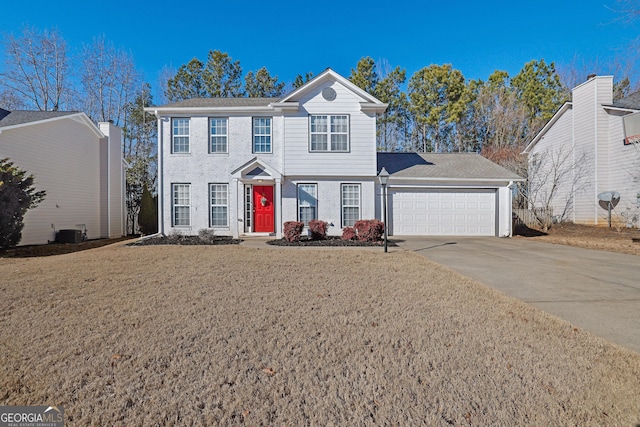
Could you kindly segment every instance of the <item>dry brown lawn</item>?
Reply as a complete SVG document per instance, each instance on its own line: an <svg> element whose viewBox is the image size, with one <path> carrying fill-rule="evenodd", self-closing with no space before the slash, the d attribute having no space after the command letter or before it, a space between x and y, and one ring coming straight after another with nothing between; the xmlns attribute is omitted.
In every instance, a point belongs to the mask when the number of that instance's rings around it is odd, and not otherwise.
<svg viewBox="0 0 640 427"><path fill-rule="evenodd" d="M379 249L330 249L219 247L125 247L120 243L102 248L46 258L0 259L0 405L64 404L67 425L300 425L635 425L640 423L640 355L609 343L560 320L456 274L413 253L397 251L384 255Z"/></svg>

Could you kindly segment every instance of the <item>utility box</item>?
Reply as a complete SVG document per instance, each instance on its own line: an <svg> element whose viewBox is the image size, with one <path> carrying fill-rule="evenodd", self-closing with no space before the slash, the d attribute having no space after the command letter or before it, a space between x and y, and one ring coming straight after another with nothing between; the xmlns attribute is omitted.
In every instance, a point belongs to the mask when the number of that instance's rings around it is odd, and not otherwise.
<svg viewBox="0 0 640 427"><path fill-rule="evenodd" d="M57 231L56 241L59 243L82 243L82 230L76 229L65 229Z"/></svg>

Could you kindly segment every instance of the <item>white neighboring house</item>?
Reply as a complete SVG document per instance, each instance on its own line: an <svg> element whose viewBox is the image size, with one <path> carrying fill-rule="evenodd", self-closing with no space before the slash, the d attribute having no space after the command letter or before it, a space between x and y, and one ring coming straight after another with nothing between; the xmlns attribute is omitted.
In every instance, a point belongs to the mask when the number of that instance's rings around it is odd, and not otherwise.
<svg viewBox="0 0 640 427"><path fill-rule="evenodd" d="M0 158L8 158L18 167L34 175L36 190L46 190L46 197L37 207L28 211L25 216L20 245L43 244L54 241L59 230L74 229L86 230L88 239L119 237L125 235L125 169L121 152L122 142L122 131L110 123L101 123L97 126L82 112L11 111L0 109Z"/></svg>
<svg viewBox="0 0 640 427"><path fill-rule="evenodd" d="M177 233L195 235L202 229L213 229L217 234L235 236L261 234L282 236L284 222L320 219L330 223L329 234L340 235L344 227L353 226L356 220L381 218L381 189L377 175L384 165L391 174L389 185L389 202L390 234L420 234L509 236L511 232L511 183L521 178L476 155L444 155L438 159L415 155L401 158L392 154L380 158L376 152L376 115L384 111L387 106L332 70L328 69L282 98L199 98L147 109L158 117L159 157L159 232L166 234ZM443 167L445 158L456 159L454 167Z"/></svg>
<svg viewBox="0 0 640 427"><path fill-rule="evenodd" d="M613 101L613 76L589 76L588 80L573 89L571 101L564 104L528 145L524 152L529 155L530 184L535 191L533 206L541 208L548 204L557 220L568 220L575 223L594 225L608 225L608 211L600 205L598 197L599 193L617 191L620 195L620 201L611 213L630 225L638 220L638 206L640 202L640 153L634 145L626 143L622 117L640 110L640 93L635 93L621 100Z"/></svg>

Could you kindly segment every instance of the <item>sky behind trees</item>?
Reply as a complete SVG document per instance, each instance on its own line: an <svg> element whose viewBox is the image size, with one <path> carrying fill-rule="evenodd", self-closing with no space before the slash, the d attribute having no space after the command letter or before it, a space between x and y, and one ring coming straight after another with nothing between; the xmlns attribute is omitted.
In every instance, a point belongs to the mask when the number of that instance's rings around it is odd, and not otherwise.
<svg viewBox="0 0 640 427"><path fill-rule="evenodd" d="M388 62L390 69L399 66L406 69L408 76L430 64L451 64L469 79L485 79L498 68L514 75L530 60L543 58L548 62L555 61L559 68L576 62L578 67L608 74L609 63L622 60L635 61L629 54L630 47L640 33L639 23L630 23L619 11L624 6L615 0L513 2L504 0L485 2L458 1L440 2L384 2L377 0L362 2L327 1L322 3L283 1L203 2L194 4L160 1L60 2L54 6L41 0L6 3L0 16L0 32L19 33L26 24L42 29L56 28L72 49L79 49L101 35L116 46L130 51L137 67L156 92L163 67L177 68L194 58L205 58L209 50L217 49L240 61L244 72L255 71L264 66L283 82L292 83L297 75L309 72L317 74L329 66L346 77L361 57L369 56L378 62Z"/></svg>

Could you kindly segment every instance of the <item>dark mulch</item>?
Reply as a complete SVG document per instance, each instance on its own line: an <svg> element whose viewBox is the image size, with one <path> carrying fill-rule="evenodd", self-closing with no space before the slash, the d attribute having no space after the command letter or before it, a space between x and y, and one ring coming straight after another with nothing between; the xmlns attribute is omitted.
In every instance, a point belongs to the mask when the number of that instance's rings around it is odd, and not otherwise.
<svg viewBox="0 0 640 427"><path fill-rule="evenodd" d="M229 236L219 236L209 237L206 239L202 239L198 236L178 236L172 235L170 236L162 236L143 239L128 244L127 246L137 246L160 245L221 245L238 244L242 242L242 240L233 238Z"/></svg>
<svg viewBox="0 0 640 427"><path fill-rule="evenodd" d="M0 258L15 258L38 257L66 254L100 247L118 242L132 239L132 236L108 239L97 239L89 240L79 243L51 243L43 245L30 245L17 247L8 249L0 250Z"/></svg>
<svg viewBox="0 0 640 427"><path fill-rule="evenodd" d="M326 247L344 247L349 246L372 247L379 247L383 246L383 241L376 242L372 242L352 240L343 240L338 236L328 236L324 239L320 240L313 240L309 237L304 236L298 241L290 242L284 239L270 240L272 241L265 242L270 245L281 246L303 246ZM388 246L398 246L393 242L388 240Z"/></svg>

